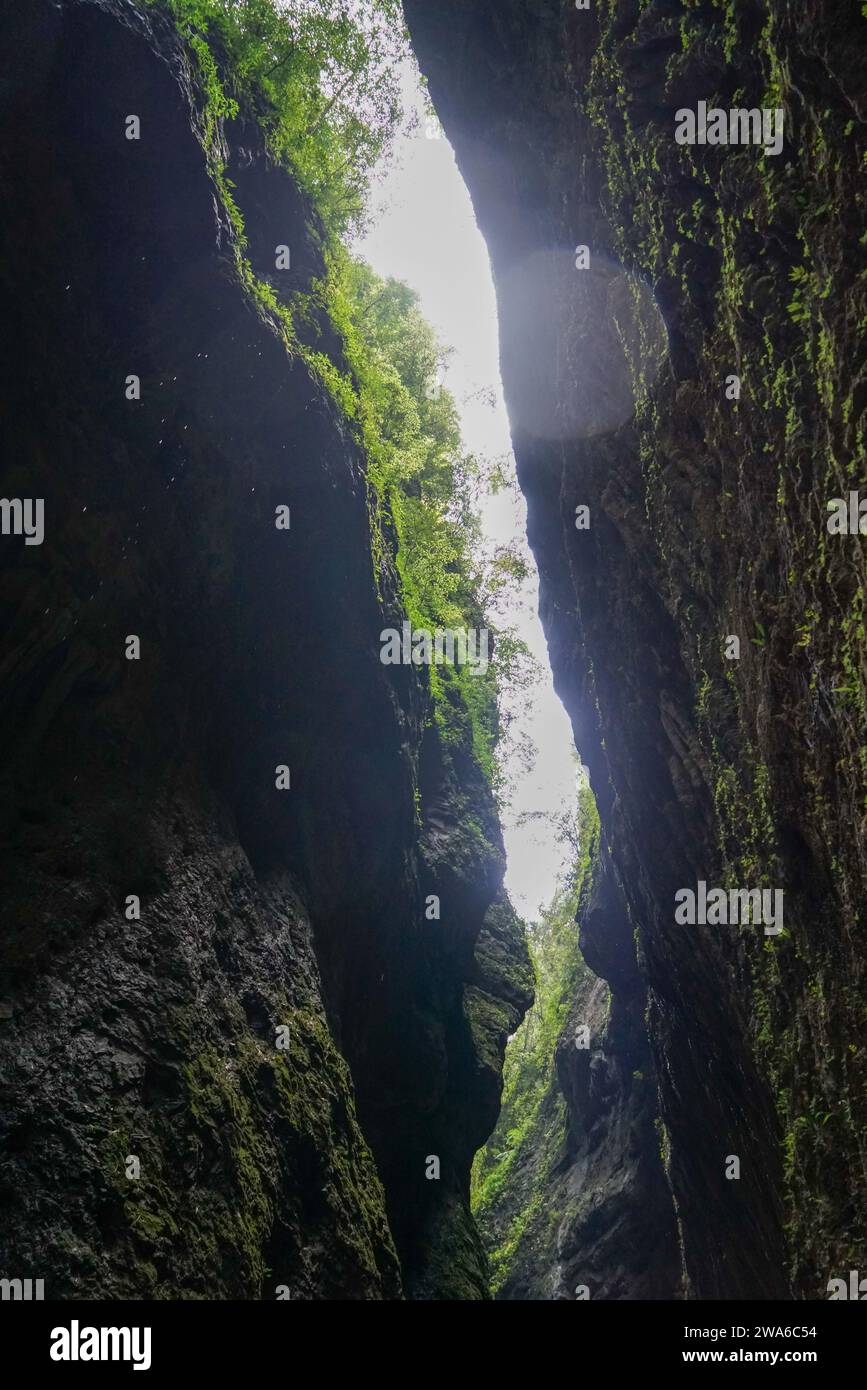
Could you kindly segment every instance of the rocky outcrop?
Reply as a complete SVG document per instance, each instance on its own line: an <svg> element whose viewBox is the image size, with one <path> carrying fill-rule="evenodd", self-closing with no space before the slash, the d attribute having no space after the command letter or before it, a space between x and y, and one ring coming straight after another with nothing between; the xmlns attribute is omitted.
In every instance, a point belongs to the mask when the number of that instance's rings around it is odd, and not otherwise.
<svg viewBox="0 0 867 1390"><path fill-rule="evenodd" d="M209 128L186 50L166 17L120 0L29 0L0 17L3 355L4 495L45 499L44 544L3 535L0 563L4 924L0 966L0 1268L5 1276L45 1278L47 1298L275 1298L485 1297L485 1265L468 1211L469 1159L495 1121L501 1049L528 1002L528 964L518 921L499 892L504 858L492 797L467 745L439 738L419 671L379 663L379 630L402 617L389 548L372 549L365 458L345 419L240 280L232 245L237 230L213 173L215 149L234 187L254 270L266 276L272 247L290 244L294 290L323 270L315 216L286 174L269 162L257 126L241 118ZM309 316L317 350L339 360L340 346L326 321ZM441 922L425 920L427 894L441 896ZM140 140L124 138L129 114L139 116ZM440 1158L440 1181L425 1178L430 1155ZM290 529L276 529L277 508L290 507Z"/></svg>
<svg viewBox="0 0 867 1390"><path fill-rule="evenodd" d="M508 1047L501 1117L474 1167L474 1211L491 1258L494 1295L502 1300L659 1300L680 1296L680 1263L673 1210L657 1128L656 1079L644 1018L646 990L637 968L624 900L610 858L599 851L598 820L589 790L584 790L579 805L580 859L573 886L564 885L531 934L537 978L534 1004Z"/></svg>
<svg viewBox="0 0 867 1390"><path fill-rule="evenodd" d="M601 978L591 975L577 996L556 1052L556 1077L566 1103L569 1124L560 1175L563 1196L554 1206L564 1214L557 1236L552 1285L554 1297L572 1298L581 1285L584 1297L611 1299L671 1299L680 1295L680 1264L673 1209L665 1177L657 1127L656 1077L645 1024L645 991L635 961L623 897L607 857L601 861L592 895L581 917L580 951ZM589 1048L575 1045L589 1035Z"/></svg>
<svg viewBox="0 0 867 1390"><path fill-rule="evenodd" d="M808 4L595 0L586 8L551 0L405 0L413 40L490 249L499 301L502 370L555 680L571 714L637 944L688 1298L825 1298L828 1279L867 1260L867 1050L864 1045L864 539L827 531L828 504L867 484L863 473L864 379L858 336L866 305L858 251L864 228L858 137L864 122L858 7L831 0ZM759 924L683 926L675 921L675 893L697 885L783 890L785 931L767 936ZM713 106L784 112L783 149L676 143L676 112Z"/></svg>

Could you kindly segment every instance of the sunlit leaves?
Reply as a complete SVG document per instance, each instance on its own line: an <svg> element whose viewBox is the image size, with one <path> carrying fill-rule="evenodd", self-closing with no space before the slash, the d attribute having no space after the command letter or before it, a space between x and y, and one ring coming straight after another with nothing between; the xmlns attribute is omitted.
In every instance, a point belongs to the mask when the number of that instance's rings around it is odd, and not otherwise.
<svg viewBox="0 0 867 1390"><path fill-rule="evenodd" d="M226 55L220 71L232 97L251 106L268 133L273 154L287 162L310 191L331 230L340 231L361 219L370 173L386 148L401 119L397 65L407 51L400 0L292 0L291 6L275 0L164 0L188 38L206 39L218 56Z"/></svg>

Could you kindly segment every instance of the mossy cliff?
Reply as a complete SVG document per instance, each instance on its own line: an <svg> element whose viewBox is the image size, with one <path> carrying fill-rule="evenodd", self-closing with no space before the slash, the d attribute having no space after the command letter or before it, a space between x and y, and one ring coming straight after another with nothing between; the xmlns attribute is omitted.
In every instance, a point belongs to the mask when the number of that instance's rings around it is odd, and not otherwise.
<svg viewBox="0 0 867 1390"><path fill-rule="evenodd" d="M591 0L586 8L555 0L405 0L406 18L439 115L454 146L492 256L500 310L503 373L554 673L597 799L603 835L635 932L658 1088L662 1144L677 1220L685 1295L712 1298L826 1297L828 1279L867 1264L867 1047L864 1042L867 755L865 720L864 537L830 533L828 503L867 487L864 453L864 368L863 6L842 0L791 5L779 0ZM703 881L709 886L782 889L785 930L676 923L675 893ZM676 111L709 107L782 110L784 138L778 155L747 145L677 144Z"/></svg>
<svg viewBox="0 0 867 1390"><path fill-rule="evenodd" d="M453 722L444 730L423 669L381 664L379 632L406 616L387 504L371 495L364 439L329 384L349 375L343 339L311 287L326 276L323 230L305 192L271 159L254 115L216 104L202 62L163 7L116 0L31 0L1 13L2 248L4 496L45 499L44 544L4 535L0 570L4 923L0 968L0 1270L45 1279L46 1297L368 1299L486 1297L485 1261L468 1210L470 1160L495 1123L503 1043L528 1004L529 967L519 923L501 893L503 845L472 715L452 689ZM295 342L288 342L277 289L262 291L281 244L292 247L291 296L309 296ZM129 114L140 118L140 139L124 137ZM428 896L440 897L440 920L427 920ZM274 526L279 507L290 507L290 529ZM126 660L130 635L140 639L138 660Z"/></svg>
<svg viewBox="0 0 867 1390"><path fill-rule="evenodd" d="M536 978L534 1003L506 1050L502 1109L494 1133L477 1156L473 1171L473 1209L491 1258L492 1290L499 1299L668 1299L679 1292L679 1269L673 1208L666 1185L656 1128L656 1081L644 1020L644 991L626 921L626 908L609 858L600 851L598 816L590 788L584 786L578 804L579 861L530 935Z"/></svg>

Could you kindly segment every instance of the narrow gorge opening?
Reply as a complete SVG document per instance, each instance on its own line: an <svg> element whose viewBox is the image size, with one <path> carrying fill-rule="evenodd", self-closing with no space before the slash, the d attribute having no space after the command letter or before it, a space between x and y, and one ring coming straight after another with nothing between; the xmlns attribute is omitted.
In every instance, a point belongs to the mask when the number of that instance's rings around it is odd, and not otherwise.
<svg viewBox="0 0 867 1390"><path fill-rule="evenodd" d="M43 0L0 14L4 457L0 570L4 920L0 965L0 1291L5 1302L146 1303L153 1328L179 1329L175 1305L357 1301L564 1301L632 1305L680 1362L693 1339L729 1340L726 1360L797 1359L824 1302L865 1298L867 1055L863 1040L865 843L864 394L857 353L865 306L860 5L818 0L802 13L777 0ZM110 1348L79 1320L53 1330L52 1360L147 1358Z"/></svg>
<svg viewBox="0 0 867 1390"><path fill-rule="evenodd" d="M518 487L500 375L495 293L486 250L450 146L431 106L412 54L401 65L400 88L408 124L374 178L370 224L353 249L382 277L395 277L417 292L421 309L444 349L440 379L457 404L463 445L476 459L483 488L476 504L487 575L513 578L499 590L490 582L493 614L526 647L528 671L500 687L499 804L506 855L505 889L525 924L535 976L533 1005L507 1045L504 1060L505 1099L496 1128L474 1164L472 1207L492 1268L492 1292L544 1298L570 1293L568 1272L557 1265L557 1231L568 1223L562 1176L555 1196L554 1170L575 1169L568 1111L555 1064L557 1044L565 1037L590 1060L590 1023L583 1022L597 978L585 965L578 946L577 920L588 910L598 858L598 821L585 769L578 763L566 712L555 695L538 608L538 573L526 540L526 510ZM603 1203L592 1182L584 1184L583 1204ZM602 1037L598 1000L609 1002L604 988L597 990L595 1034ZM569 1072L569 1050L560 1065Z"/></svg>
<svg viewBox="0 0 867 1390"><path fill-rule="evenodd" d="M441 351L437 380L455 400L463 448L477 466L473 486L486 591L495 620L527 648L525 661L499 695L501 726L498 760L506 860L505 887L522 917L535 920L550 900L572 852L557 825L576 801L576 773L572 765L573 740L565 711L555 694L538 609L538 574L526 540L526 509L518 486L500 374L495 292L485 243L475 223L470 198L445 135L432 107L410 47L399 68L404 125L372 177L367 222L351 248L382 277L397 279L418 295L419 308L435 334Z"/></svg>

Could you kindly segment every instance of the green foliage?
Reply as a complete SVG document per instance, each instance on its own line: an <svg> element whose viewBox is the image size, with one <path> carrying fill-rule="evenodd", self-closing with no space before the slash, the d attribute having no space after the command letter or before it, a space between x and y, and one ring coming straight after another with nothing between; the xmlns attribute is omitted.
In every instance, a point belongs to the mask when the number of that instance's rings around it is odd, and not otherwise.
<svg viewBox="0 0 867 1390"><path fill-rule="evenodd" d="M374 568L380 581L391 522L397 537L396 561L404 607L413 626L431 630L489 627L481 603L520 579L520 564L510 552L500 553L486 577L477 561L478 522L474 504L479 471L475 460L463 453L455 401L437 382L443 352L422 316L413 290L392 279L385 281L348 254L341 238L361 223L370 176L401 122L397 63L407 49L399 0L300 0L285 9L271 0L140 0L170 12L192 53L204 103L200 129L209 162L234 228L237 274L261 311L282 334L291 353L300 355L354 430L368 457ZM219 124L241 112L259 122L271 153L306 190L321 221L320 238L326 273L307 292L282 303L270 285L256 278L246 257L243 221L223 166ZM429 668L434 717L443 738L470 749L492 785L500 782L493 754L498 735L497 686L492 668L475 676L468 666ZM498 668L503 682L514 690L530 681L526 647L506 631L498 641ZM324 319L340 336L340 364L317 347Z"/></svg>
<svg viewBox="0 0 867 1390"><path fill-rule="evenodd" d="M494 628L483 612L481 597L486 578L475 556L480 527L473 501L478 468L475 460L463 452L455 402L437 379L444 354L419 309L417 296L408 286L390 278L385 281L338 246L329 254L327 282L319 288L332 320L341 332L354 398L350 412L360 425L379 510L391 515L398 538L397 563L406 612L414 628L436 629ZM497 738L497 686L492 668L474 675L468 666L430 666L430 681L436 721L444 739L469 745L488 779L495 782L494 746ZM520 684L523 645L508 631L497 639L498 668L503 684Z"/></svg>
<svg viewBox="0 0 867 1390"><path fill-rule="evenodd" d="M479 581L471 559L471 545L477 534L477 520L466 501L474 465L463 453L456 409L452 396L438 385L437 374L442 355L432 331L421 315L415 293L397 280L382 281L370 268L339 251L332 256L326 296L334 320L341 329L358 397L358 412L368 453L371 479L392 513L399 539L398 561L409 616L414 625L460 625L470 615Z"/></svg>
<svg viewBox="0 0 867 1390"><path fill-rule="evenodd" d="M340 232L361 218L370 172L388 147L401 117L397 64L406 47L400 0L296 0L284 7L271 0L143 0L170 12L206 72L217 61L220 99L256 112L275 158L286 164L312 197L328 228ZM207 83L210 94L215 95L214 82Z"/></svg>
<svg viewBox="0 0 867 1390"><path fill-rule="evenodd" d="M489 1238L494 1293L508 1276L516 1253L544 1213L542 1199L548 1177L558 1157L565 1126L565 1107L555 1081L555 1051L582 984L592 978L579 951L577 919L585 909L591 892L599 846L599 820L592 792L587 785L580 790L578 812L578 855L574 870L559 887L539 923L529 927L530 949L536 979L534 1004L508 1045L504 1062L504 1085L499 1122L487 1144L477 1155L472 1174L472 1206L484 1236Z"/></svg>

